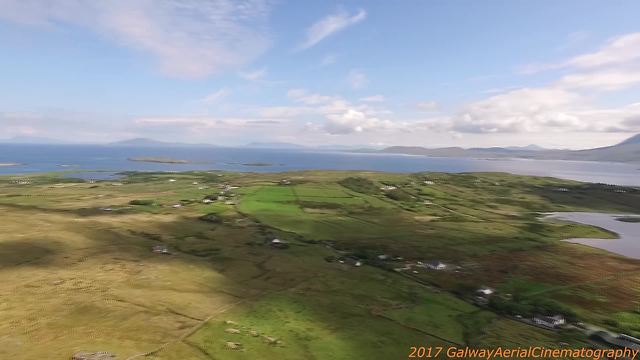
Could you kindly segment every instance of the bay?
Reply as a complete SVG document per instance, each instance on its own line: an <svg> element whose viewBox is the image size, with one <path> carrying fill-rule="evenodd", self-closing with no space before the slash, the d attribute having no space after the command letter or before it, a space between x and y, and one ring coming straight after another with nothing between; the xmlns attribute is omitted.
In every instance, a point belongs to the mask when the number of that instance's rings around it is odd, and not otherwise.
<svg viewBox="0 0 640 360"><path fill-rule="evenodd" d="M9 163L18 165L0 167L0 174L22 174L57 171L93 171L108 172L131 171L164 171L217 170L251 172L280 172L306 170L356 170L398 172L418 172L425 171L458 173L463 172L504 172L525 175L548 176L587 182L595 182L619 185L640 186L640 165L634 164L576 161L506 159L441 158L423 156L335 151L209 147L124 147L93 145L28 145L0 144L0 163ZM185 164L133 161L128 159L140 157L168 158L189 161Z"/></svg>

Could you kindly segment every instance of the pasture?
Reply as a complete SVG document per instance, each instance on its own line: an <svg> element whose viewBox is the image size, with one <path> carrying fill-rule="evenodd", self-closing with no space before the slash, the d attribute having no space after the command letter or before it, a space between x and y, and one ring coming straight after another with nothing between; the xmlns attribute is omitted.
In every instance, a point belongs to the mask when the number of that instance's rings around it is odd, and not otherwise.
<svg viewBox="0 0 640 360"><path fill-rule="evenodd" d="M498 174L393 174L365 172L312 171L284 174L254 174L217 172L129 173L119 180L89 182L50 174L29 176L26 184L21 176L0 176L0 317L0 359L68 358L78 351L109 351L124 359L242 359L247 358L384 359L406 357L410 346L449 344L496 345L506 338L511 345L528 345L533 339L551 347L561 342L580 343L577 335L547 331L518 322L493 309L473 304L474 291L481 285L490 286L524 304L546 299L573 312L580 320L636 335L639 261L560 241L569 237L612 237L608 232L588 226L538 220L540 213L552 211L611 211L640 214L640 192L630 189L623 194L606 187L554 179ZM414 262L436 260L451 265L445 272L420 268L396 270ZM286 241L287 249L269 245L274 237ZM215 215L216 222L200 220L203 214ZM389 195L389 185L403 195ZM160 245L168 254L151 251Z"/></svg>

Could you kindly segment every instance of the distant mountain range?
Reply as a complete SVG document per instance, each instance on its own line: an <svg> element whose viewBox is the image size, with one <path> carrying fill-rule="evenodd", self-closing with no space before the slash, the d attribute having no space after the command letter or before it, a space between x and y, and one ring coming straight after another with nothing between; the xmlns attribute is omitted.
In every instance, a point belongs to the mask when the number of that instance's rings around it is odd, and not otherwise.
<svg viewBox="0 0 640 360"><path fill-rule="evenodd" d="M565 150L545 149L534 145L530 145L525 147L503 147L481 148L471 148L467 149L459 147L435 148L431 148L404 146L397 146L389 147L379 151L385 153L420 155L436 157L458 157L481 158L512 158L556 160L595 161L618 162L640 163L640 133L618 144L610 146L584 150Z"/></svg>
<svg viewBox="0 0 640 360"><path fill-rule="evenodd" d="M368 153L385 153L419 155L437 157L459 157L492 159L509 158L558 160L593 161L640 163L640 133L612 146L581 150L570 150L548 149L535 145L504 147L474 148L451 147L439 148L428 148L416 146L393 146L382 149L364 145L358 145L348 146L342 145L306 146L297 144L281 142L253 142L241 147L253 148L274 149L346 151ZM135 138L126 140L104 144L105 146L138 147L219 147L213 144L195 143L167 142L146 138ZM0 139L0 143L17 144L64 144L71 145L72 143L40 137L21 136L8 139Z"/></svg>
<svg viewBox="0 0 640 360"><path fill-rule="evenodd" d="M49 138L32 136L16 136L9 139L0 139L0 143L11 144L68 144L68 142L63 141Z"/></svg>
<svg viewBox="0 0 640 360"><path fill-rule="evenodd" d="M220 147L222 146L206 143L194 143L172 142L157 140L149 138L136 138L123 140L104 144L81 142L72 142L42 137L22 136L19 136L8 139L0 139L0 143L9 144L38 144L91 145L115 146L128 147ZM308 146L293 143L281 142L252 142L245 145L229 146L230 147L239 147L269 149L289 149L330 150L355 150L370 151L382 149L382 147L375 147L367 145L330 145Z"/></svg>

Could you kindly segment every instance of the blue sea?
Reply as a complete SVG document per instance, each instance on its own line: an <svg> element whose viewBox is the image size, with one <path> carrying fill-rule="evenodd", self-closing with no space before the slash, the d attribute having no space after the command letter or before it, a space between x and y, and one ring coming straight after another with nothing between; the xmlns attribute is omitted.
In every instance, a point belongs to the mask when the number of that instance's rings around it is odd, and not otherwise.
<svg viewBox="0 0 640 360"><path fill-rule="evenodd" d="M458 173L463 172L504 172L526 175L548 176L581 181L625 185L640 186L640 165L616 163L544 160L445 158L406 155L302 150L196 147L123 147L92 145L18 145L0 144L0 163L18 163L18 166L0 166L0 174L21 174L56 171L77 171L80 177L98 179L107 178L120 171L162 171L219 170L249 172L277 172L320 169L327 170L359 170L397 172L412 172L429 171ZM164 157L192 161L188 164L175 164L140 162L127 160L136 157ZM258 163L269 164L268 166L250 166Z"/></svg>

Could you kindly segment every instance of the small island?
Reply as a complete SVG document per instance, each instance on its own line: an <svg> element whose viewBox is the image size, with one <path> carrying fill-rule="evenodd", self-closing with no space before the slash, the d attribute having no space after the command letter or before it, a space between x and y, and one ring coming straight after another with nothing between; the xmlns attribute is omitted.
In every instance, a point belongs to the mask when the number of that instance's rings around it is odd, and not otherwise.
<svg viewBox="0 0 640 360"><path fill-rule="evenodd" d="M630 216L628 217L620 217L615 219L618 221L630 223L640 223L640 217L634 217Z"/></svg>
<svg viewBox="0 0 640 360"><path fill-rule="evenodd" d="M246 166L255 166L259 167L264 166L272 166L274 165L270 163L260 162L254 162L252 163L244 163L241 165Z"/></svg>
<svg viewBox="0 0 640 360"><path fill-rule="evenodd" d="M193 162L186 160L175 159L164 157L135 157L133 158L128 158L129 161L144 162L160 163L177 164L188 164Z"/></svg>

